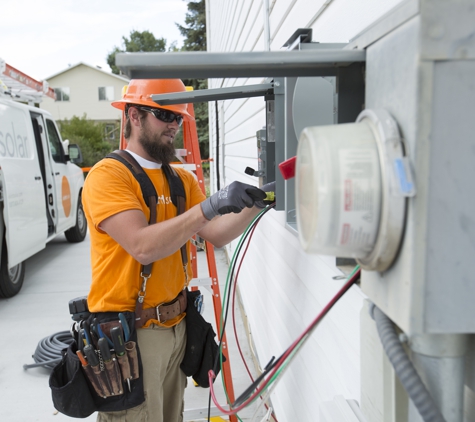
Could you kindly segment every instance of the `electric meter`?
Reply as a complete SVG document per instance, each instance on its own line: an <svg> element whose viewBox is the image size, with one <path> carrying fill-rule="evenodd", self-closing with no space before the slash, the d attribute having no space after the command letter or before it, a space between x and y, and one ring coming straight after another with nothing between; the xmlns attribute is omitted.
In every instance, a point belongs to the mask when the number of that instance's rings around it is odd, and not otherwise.
<svg viewBox="0 0 475 422"><path fill-rule="evenodd" d="M408 160L404 155L404 149L396 121L384 110L364 110L358 117L356 123L309 127L305 128L299 139L296 168L296 201L297 221L300 243L306 252L356 259L363 269L381 271L388 269L396 257L403 233L406 203L406 197L414 195L415 191Z"/></svg>

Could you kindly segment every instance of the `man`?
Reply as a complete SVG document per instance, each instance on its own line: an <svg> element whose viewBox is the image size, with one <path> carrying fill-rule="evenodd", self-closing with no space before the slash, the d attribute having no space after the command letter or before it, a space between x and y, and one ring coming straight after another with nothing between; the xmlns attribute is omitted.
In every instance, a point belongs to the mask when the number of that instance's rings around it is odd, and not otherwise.
<svg viewBox="0 0 475 422"><path fill-rule="evenodd" d="M193 118L188 112L185 104L160 107L150 99L151 94L185 91L182 80L132 80L122 100L111 103L114 107L125 110L126 120L124 135L127 141L127 150L139 163L152 181L158 193L157 224L148 225L150 212L144 201L139 183L123 164L113 159L101 160L89 173L83 190L83 205L90 228L91 248L92 280L88 301L90 312L134 312L142 281L140 277L142 265L153 263L150 277L147 282L143 305L144 312L151 309L155 316L144 321L143 327L137 330L138 345L141 353L144 377L145 402L131 409L114 412L99 412L98 421L143 421L166 422L183 421L183 401L186 377L180 369L186 345L186 330L183 309L168 319L155 315L154 307L175 301L191 279L192 271L189 264L184 272L180 249L195 233L218 247L222 247L241 234L259 211L254 199L256 194L262 199L265 194L255 187L235 182L206 200L192 174L180 168L175 169L183 182L186 196L185 212L179 216L170 198L170 189L161 167L174 158L173 141L183 120ZM261 199L257 205L265 207Z"/></svg>

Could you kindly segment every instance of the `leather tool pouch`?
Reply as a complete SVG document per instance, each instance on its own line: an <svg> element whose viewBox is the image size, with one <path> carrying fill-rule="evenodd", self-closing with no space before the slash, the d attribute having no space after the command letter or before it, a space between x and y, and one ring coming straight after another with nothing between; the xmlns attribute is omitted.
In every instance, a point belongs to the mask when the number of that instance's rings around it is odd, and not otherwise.
<svg viewBox="0 0 475 422"><path fill-rule="evenodd" d="M130 336L125 344L125 354L121 356L116 355L115 350L111 351L112 361L104 362L99 356L99 367L91 367L92 371L87 371L88 380L96 393L93 396L98 410L103 412L125 410L139 405L144 401L143 372L137 340L137 333L134 327L135 317L133 312L124 312ZM93 326L92 341L98 350L97 340L100 335L94 333L98 328L93 325L99 324L101 333L111 340L111 330L115 327L122 327L116 312L90 314L86 325Z"/></svg>
<svg viewBox="0 0 475 422"><path fill-rule="evenodd" d="M99 349L97 342L99 337L92 328L90 338L96 351L99 363L95 365L82 365L76 353L78 349L83 351L84 345L82 340L76 339L63 353L62 361L54 368L50 378L50 384L55 408L62 413L72 417L81 418L87 417L95 411L107 412L125 410L138 406L144 401L143 372L137 340L137 334L134 327L135 317L133 312L124 312L130 334L129 338L125 345L125 355L117 356L111 346L111 360L104 362L100 353L97 353ZM110 330L114 327L121 327L117 313L103 313L91 314L83 324L87 327L94 326L93 321L100 326L102 334L110 339Z"/></svg>

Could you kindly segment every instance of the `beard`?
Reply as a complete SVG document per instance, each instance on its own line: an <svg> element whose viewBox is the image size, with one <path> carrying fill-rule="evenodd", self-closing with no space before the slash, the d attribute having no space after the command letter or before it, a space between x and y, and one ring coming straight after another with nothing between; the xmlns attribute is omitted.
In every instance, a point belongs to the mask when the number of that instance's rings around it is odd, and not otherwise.
<svg viewBox="0 0 475 422"><path fill-rule="evenodd" d="M164 164L169 164L175 157L175 148L172 142L165 142L161 140L161 135L170 135L174 136L174 132L168 131L163 132L159 133L151 131L147 123L144 123L142 129L141 133L138 140L146 152L151 157L155 160Z"/></svg>

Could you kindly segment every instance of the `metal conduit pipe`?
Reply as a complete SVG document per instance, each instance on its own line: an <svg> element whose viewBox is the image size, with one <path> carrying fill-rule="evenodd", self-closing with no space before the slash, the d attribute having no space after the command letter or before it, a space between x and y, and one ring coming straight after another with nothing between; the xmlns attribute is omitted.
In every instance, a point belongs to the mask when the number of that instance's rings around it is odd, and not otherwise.
<svg viewBox="0 0 475 422"><path fill-rule="evenodd" d="M264 20L264 49L265 51L269 51L271 50L270 45L271 41L270 40L270 15L269 0L264 0L263 6Z"/></svg>
<svg viewBox="0 0 475 422"><path fill-rule="evenodd" d="M425 422L445 422L445 420L418 374L400 342L399 337L391 320L378 308L373 303L369 309L371 317L375 320L379 336L384 349L398 377L412 402Z"/></svg>

